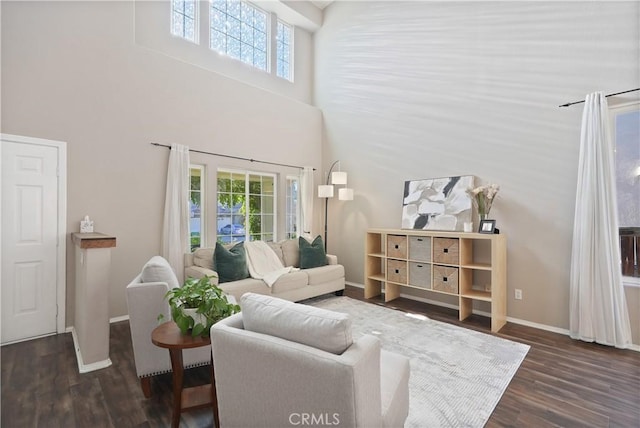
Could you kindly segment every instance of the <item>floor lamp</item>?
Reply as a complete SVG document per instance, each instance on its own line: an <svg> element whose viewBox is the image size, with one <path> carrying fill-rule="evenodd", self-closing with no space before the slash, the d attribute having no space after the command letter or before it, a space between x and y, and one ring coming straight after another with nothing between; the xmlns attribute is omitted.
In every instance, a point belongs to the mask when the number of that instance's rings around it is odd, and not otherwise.
<svg viewBox="0 0 640 428"><path fill-rule="evenodd" d="M333 171L334 167L341 161L337 160L332 164L326 178L326 184L318 186L318 197L325 198L324 236L324 241L325 253L327 250L327 230L328 208L328 200L334 196L334 185L344 185L345 187L338 189L338 200L353 200L354 196L354 190L346 187L347 181L347 173L340 171Z"/></svg>

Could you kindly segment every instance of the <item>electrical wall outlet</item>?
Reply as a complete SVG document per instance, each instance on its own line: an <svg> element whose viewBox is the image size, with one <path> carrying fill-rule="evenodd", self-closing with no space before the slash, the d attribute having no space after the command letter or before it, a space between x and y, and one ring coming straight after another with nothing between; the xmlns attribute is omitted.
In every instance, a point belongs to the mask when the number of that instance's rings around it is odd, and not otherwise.
<svg viewBox="0 0 640 428"><path fill-rule="evenodd" d="M522 290L520 289L515 289L515 299L518 300L522 300L523 298L522 294Z"/></svg>

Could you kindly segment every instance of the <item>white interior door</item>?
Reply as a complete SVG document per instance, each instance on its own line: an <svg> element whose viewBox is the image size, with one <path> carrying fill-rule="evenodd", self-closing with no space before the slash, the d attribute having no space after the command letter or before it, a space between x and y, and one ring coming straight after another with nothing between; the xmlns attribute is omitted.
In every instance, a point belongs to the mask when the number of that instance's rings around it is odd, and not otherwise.
<svg viewBox="0 0 640 428"><path fill-rule="evenodd" d="M59 223L58 200L59 194L58 179L59 149L54 146L9 141L3 136L2 147L2 219L1 342L7 343L57 332L57 314L59 266L58 259Z"/></svg>

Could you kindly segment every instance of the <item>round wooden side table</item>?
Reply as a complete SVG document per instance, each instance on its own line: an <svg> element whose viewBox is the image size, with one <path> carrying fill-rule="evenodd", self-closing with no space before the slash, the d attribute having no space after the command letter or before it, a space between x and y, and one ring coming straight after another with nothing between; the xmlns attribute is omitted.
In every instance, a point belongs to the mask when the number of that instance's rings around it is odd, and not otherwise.
<svg viewBox="0 0 640 428"><path fill-rule="evenodd" d="M173 392L174 398L172 418L172 428L178 428L180 423L180 415L184 411L212 406L215 426L219 428L219 420L213 361L211 361L211 384L202 385L188 388L183 388L184 371L182 350L212 345L209 337L193 337L189 335L183 335L175 322L171 321L161 324L152 331L152 341L155 345L169 350L173 373Z"/></svg>

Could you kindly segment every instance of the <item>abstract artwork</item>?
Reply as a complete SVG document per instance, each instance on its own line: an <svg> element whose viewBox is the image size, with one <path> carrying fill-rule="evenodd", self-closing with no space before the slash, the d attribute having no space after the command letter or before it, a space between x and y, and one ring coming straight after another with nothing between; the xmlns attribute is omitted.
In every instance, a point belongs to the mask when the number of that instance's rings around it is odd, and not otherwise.
<svg viewBox="0 0 640 428"><path fill-rule="evenodd" d="M404 187L402 215L402 229L411 229L462 231L464 223L472 221L472 200L466 189L473 188L474 176L456 176L451 177L406 181Z"/></svg>

